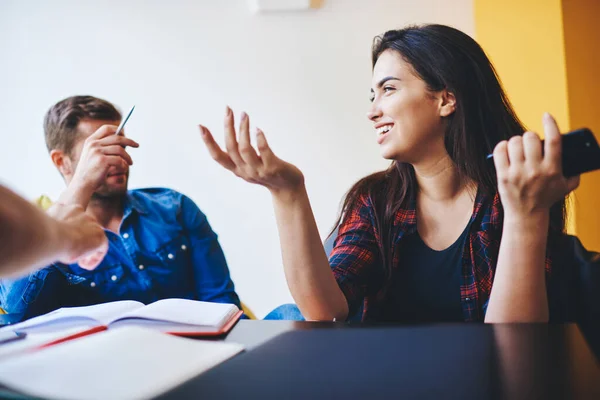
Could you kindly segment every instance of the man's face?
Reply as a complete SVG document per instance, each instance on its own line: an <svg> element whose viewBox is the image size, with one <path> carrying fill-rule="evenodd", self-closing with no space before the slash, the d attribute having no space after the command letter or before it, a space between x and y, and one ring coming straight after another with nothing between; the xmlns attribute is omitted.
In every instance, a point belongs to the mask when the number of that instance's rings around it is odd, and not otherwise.
<svg viewBox="0 0 600 400"><path fill-rule="evenodd" d="M123 163L124 165L120 167L111 166L108 170L106 177L94 192L94 196L106 198L111 197L120 196L126 193L128 184L129 170L127 163ZM79 166L83 148L86 139L104 125L119 125L120 121L103 121L86 119L80 121L77 128L78 136L69 157L75 173ZM72 177L66 177L67 185ZM125 135L123 130L120 135Z"/></svg>

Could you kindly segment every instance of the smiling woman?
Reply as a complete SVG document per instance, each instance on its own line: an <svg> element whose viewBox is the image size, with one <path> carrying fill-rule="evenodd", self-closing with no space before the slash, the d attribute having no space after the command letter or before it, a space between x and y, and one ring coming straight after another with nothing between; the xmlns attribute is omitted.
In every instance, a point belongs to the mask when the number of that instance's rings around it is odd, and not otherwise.
<svg viewBox="0 0 600 400"><path fill-rule="evenodd" d="M567 179L562 175L560 160L561 141L556 123L548 114L544 118L545 135L544 154L537 134L525 132L514 112L484 51L469 35L444 25L423 25L387 32L373 41L372 105L368 112L382 156L392 161L388 169L359 180L347 193L339 220L339 235L328 261L323 249L304 184L303 174L294 166L276 157L259 129L257 136L257 152L250 144L249 119L244 113L237 137L232 112L228 109L225 118L226 151L221 150L206 127L201 126L201 134L213 158L242 179L267 187L272 194L280 236L286 276L290 290L305 318L315 320L347 319L361 309L362 320L422 323L449 321L526 322L572 319L560 292L553 289L560 267L556 261L564 241L564 196L578 185L578 177ZM486 155L494 150L495 167L486 162Z"/></svg>

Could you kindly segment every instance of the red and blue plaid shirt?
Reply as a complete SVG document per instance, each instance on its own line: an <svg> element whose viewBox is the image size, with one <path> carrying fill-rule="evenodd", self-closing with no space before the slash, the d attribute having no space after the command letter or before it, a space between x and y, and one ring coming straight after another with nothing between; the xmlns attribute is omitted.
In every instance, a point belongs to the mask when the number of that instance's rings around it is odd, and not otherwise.
<svg viewBox="0 0 600 400"><path fill-rule="evenodd" d="M340 227L333 251L330 256L330 264L335 277L348 302L351 317L362 306L362 321L376 320L385 298L382 294L384 284L379 246L380 234L375 227L374 208L370 197L364 194L347 212ZM468 236L462 253L461 300L464 321L483 321L490 295L498 256L502 231L503 213L499 195L487 196L478 191L475 201L474 210L470 222ZM399 210L394 222L394 232L393 273L397 273L402 261L402 255L397 250L403 238L417 231L416 204L414 200L407 207ZM546 260L546 277L548 282L552 269L552 248L549 244Z"/></svg>

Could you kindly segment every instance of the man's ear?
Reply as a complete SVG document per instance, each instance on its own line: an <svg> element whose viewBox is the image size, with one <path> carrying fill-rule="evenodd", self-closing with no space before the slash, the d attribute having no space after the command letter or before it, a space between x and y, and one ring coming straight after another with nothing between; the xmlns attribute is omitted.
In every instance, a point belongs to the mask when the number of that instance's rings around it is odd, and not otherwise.
<svg viewBox="0 0 600 400"><path fill-rule="evenodd" d="M72 163L70 157L61 150L53 149L50 153L51 160L56 167L64 178L73 175L74 172Z"/></svg>
<svg viewBox="0 0 600 400"><path fill-rule="evenodd" d="M453 93L446 90L442 90L440 94L439 112L441 117L446 117L450 115L455 112L456 108L456 99Z"/></svg>

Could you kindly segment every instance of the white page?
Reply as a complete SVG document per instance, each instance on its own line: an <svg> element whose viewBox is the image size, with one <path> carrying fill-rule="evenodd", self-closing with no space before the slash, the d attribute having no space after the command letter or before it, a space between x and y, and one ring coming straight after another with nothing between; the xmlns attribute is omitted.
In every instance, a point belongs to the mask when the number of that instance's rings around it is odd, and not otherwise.
<svg viewBox="0 0 600 400"><path fill-rule="evenodd" d="M233 304L214 303L183 299L165 299L157 301L146 306L129 312L119 317L119 319L130 318L138 318L162 321L174 322L179 324L214 327L219 328L228 321L239 309Z"/></svg>
<svg viewBox="0 0 600 400"><path fill-rule="evenodd" d="M211 326L206 326L192 325L163 321L135 318L127 318L125 319L120 319L115 322L110 324L110 329L119 328L126 326L133 326L152 329L156 331L167 333L186 334L186 333L190 334L218 332L222 329Z"/></svg>
<svg viewBox="0 0 600 400"><path fill-rule="evenodd" d="M28 320L21 323L1 328L7 330L33 331L44 332L50 332L77 326L89 326L106 325L112 320L125 313L144 306L141 302L126 300L81 307L66 307L54 311Z"/></svg>
<svg viewBox="0 0 600 400"><path fill-rule="evenodd" d="M5 360L0 360L0 383L11 389L28 395L52 399L75 399L79 400L112 399L116 400L145 399L157 396L209 369L243 351L243 346L238 344L182 338L135 327L125 327L95 334L84 338L50 347L46 349Z"/></svg>

